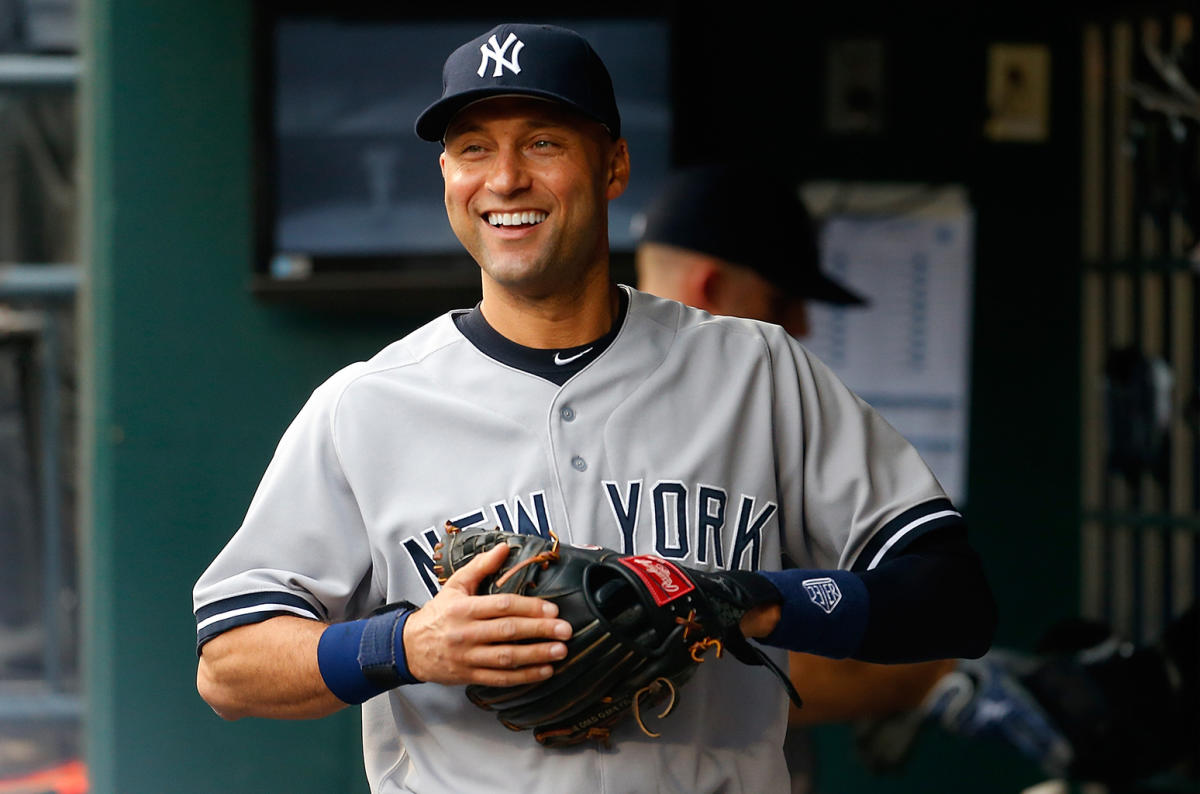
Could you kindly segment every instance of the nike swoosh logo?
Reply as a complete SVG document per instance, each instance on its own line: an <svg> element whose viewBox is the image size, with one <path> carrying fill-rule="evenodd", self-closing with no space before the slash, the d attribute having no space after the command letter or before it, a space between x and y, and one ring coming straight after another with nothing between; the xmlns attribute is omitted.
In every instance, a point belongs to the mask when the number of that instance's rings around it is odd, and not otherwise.
<svg viewBox="0 0 1200 794"><path fill-rule="evenodd" d="M575 360L576 360L590 352L593 348L590 347L574 355L564 358L562 358L560 353L556 353L554 357L554 363L560 366L565 365Z"/></svg>

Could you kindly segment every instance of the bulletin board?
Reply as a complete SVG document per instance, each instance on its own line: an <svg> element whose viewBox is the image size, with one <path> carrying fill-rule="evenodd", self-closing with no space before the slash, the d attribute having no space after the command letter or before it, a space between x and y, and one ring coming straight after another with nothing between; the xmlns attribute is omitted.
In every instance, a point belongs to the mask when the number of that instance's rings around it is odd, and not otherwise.
<svg viewBox="0 0 1200 794"><path fill-rule="evenodd" d="M870 301L866 307L843 307L814 302L809 307L811 330L803 342L914 445L957 505L966 504L972 314L973 216L964 187L857 183L812 183L804 187L803 196L820 226L822 266L826 273Z"/></svg>

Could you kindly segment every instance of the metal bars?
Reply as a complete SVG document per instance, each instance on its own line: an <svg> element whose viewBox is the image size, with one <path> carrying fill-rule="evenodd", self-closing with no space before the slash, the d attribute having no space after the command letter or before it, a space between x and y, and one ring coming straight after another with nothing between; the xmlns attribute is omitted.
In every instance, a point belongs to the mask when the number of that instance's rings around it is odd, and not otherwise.
<svg viewBox="0 0 1200 794"><path fill-rule="evenodd" d="M1180 110L1187 106L1166 101L1180 87L1170 79L1178 74L1200 86L1192 17L1182 13L1088 23L1082 31L1083 85L1081 144L1082 365L1081 424L1082 462L1082 600L1084 615L1103 620L1135 641L1154 641L1168 622L1196 598L1200 567L1200 469L1197 418L1198 324L1197 239L1200 223L1200 103L1193 119Z"/></svg>
<svg viewBox="0 0 1200 794"><path fill-rule="evenodd" d="M38 440L37 490L42 540L41 578L43 635L42 679L37 689L22 688L18 691L0 690L0 721L38 719L79 720L81 707L78 695L71 691L62 668L66 632L62 617L62 595L64 588L64 524L61 508L62 491L61 484L62 467L60 418L62 401L59 378L64 340L55 308L73 302L79 285L79 267L71 265L0 265L0 305L12 301L41 311L36 348Z"/></svg>

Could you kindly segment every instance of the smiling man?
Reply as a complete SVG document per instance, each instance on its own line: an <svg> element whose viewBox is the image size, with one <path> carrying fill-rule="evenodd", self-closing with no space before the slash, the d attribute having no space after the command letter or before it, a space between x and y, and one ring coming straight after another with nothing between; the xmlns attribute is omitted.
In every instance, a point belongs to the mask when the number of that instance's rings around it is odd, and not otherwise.
<svg viewBox="0 0 1200 794"><path fill-rule="evenodd" d="M664 570L694 569L716 582L746 582L761 596L732 629L741 643L779 667L790 650L883 662L981 655L990 644L995 618L990 591L959 514L913 448L777 325L714 315L612 283L607 236L608 205L630 180L630 158L607 69L587 42L571 30L546 25L504 24L457 48L444 63L442 96L416 120L417 135L441 145L446 209L455 233L480 266L483 299L473 308L449 312L321 384L285 433L238 531L194 586L199 692L220 716L317 717L361 703L366 773L373 792L787 791L788 776L782 749L789 702L770 671L725 658L699 664L672 714L644 733L633 719L614 726L605 741L553 749L506 728L464 696L463 685L593 687L568 675L570 627L551 602L530 595L478 593L481 583L504 563L507 545L482 553L440 585L434 551L443 526L492 528L649 557Z"/></svg>
<svg viewBox="0 0 1200 794"><path fill-rule="evenodd" d="M508 339L535 348L562 348L594 340L613 325L618 292L608 275L607 203L622 194L629 180L629 156L625 140L613 138L600 123L581 123L578 113L546 99L518 96L502 96L465 108L447 126L440 163L445 182L445 202L452 229L482 270L483 312L490 325Z"/></svg>

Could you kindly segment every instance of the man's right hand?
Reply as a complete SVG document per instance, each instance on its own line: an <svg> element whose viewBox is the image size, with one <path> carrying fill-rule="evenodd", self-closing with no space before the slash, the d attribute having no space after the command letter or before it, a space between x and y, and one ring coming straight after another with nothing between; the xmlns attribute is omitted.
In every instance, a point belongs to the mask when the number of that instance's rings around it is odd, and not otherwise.
<svg viewBox="0 0 1200 794"><path fill-rule="evenodd" d="M508 553L508 545L501 544L475 558L447 580L438 594L409 616L404 628L404 648L409 671L417 680L449 685L476 684L499 687L513 686L549 678L553 673L552 663L565 657L567 648L563 641L571 637L571 624L557 618L557 606L543 599L509 594L475 595L480 583L499 569Z"/></svg>

